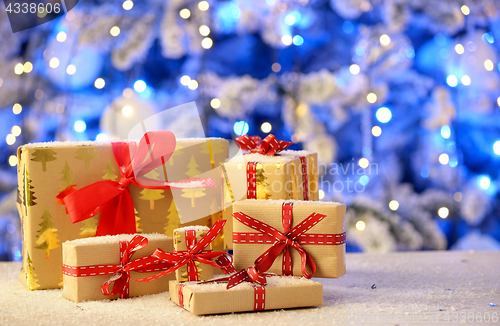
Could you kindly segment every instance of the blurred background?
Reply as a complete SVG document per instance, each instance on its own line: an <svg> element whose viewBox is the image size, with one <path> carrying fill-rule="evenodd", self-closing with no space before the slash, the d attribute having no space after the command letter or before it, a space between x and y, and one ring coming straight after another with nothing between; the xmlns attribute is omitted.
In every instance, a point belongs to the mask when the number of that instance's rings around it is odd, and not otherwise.
<svg viewBox="0 0 500 326"><path fill-rule="evenodd" d="M89 0L80 2L73 10L53 21L13 35L4 6L0 4L0 260L20 260L20 223L16 207L16 148L27 142L79 140L106 140L126 137L131 126L157 112L192 101L196 102L208 136L230 138L244 134L265 136L271 132L282 140L293 140L293 148L319 152L321 180L320 197L324 200L338 200L348 204L346 220L348 251L381 252L412 250L500 250L500 229L498 191L500 179L500 67L498 57L500 45L500 2L492 0L263 0L259 1L241 0L220 1L162 0ZM191 136L190 122L196 117L181 114L176 122L176 136Z"/></svg>

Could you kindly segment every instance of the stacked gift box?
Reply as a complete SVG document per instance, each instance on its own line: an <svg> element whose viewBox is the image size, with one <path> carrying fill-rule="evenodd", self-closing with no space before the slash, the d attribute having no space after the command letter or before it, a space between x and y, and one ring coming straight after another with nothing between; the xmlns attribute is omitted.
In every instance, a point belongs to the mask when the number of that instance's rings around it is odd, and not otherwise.
<svg viewBox="0 0 500 326"><path fill-rule="evenodd" d="M263 140L245 136L237 139L239 146L248 153L227 160L229 143L221 138L176 140L169 131L147 132L140 142L28 144L19 148L19 190L18 203L23 229L23 268L19 279L31 290L63 287L63 296L73 301L125 298L168 291L173 302L197 315L314 306L323 305L322 285L309 279L313 277L337 278L345 274L345 205L318 201L317 154L308 152L285 150L291 143L279 141L272 135ZM190 225L180 225L184 214L190 214ZM226 248L234 248L234 257L221 250L223 241ZM191 208L191 211L181 210L179 206Z"/></svg>

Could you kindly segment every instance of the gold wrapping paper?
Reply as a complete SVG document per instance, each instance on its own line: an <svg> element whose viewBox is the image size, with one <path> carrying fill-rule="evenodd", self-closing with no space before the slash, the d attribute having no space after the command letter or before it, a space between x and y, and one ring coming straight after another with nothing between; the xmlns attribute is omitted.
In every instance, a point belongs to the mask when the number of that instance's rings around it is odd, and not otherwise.
<svg viewBox="0 0 500 326"><path fill-rule="evenodd" d="M193 227L187 227L176 229L173 236L174 240L174 247L175 251L187 251L185 232L185 230L195 230L196 238L196 243L209 231L209 227L199 226L195 226ZM210 265L200 263L195 260L195 264L198 272L198 280L208 280L212 279L214 272L214 267ZM175 271L176 280L180 282L184 282L188 281L187 268L186 264ZM212 249L212 243L206 249Z"/></svg>
<svg viewBox="0 0 500 326"><path fill-rule="evenodd" d="M63 243L63 264L70 266L76 267L98 265L120 265L120 256L119 241L130 241L134 235L119 235L115 236L97 237L70 241ZM103 294L100 287L112 277L112 275L82 276L76 277L67 275L63 275L63 296L68 299L75 302L94 300L115 299L119 297L118 295L110 296ZM172 273L149 282L138 282L130 281L130 297L152 294L168 291L169 287L169 281L175 279L174 273ZM148 238L148 245L140 250L136 251L132 257L131 261L150 255L158 248L168 252L173 252L173 238L158 234L143 234L142 236ZM157 274L159 272L142 273L130 272L131 279L139 279Z"/></svg>
<svg viewBox="0 0 500 326"><path fill-rule="evenodd" d="M255 219L263 222L275 228L279 231L283 232L282 217L282 202L293 202L293 208L292 229L312 213L324 214L326 217L306 232L306 234L340 234L345 232L345 216L346 208L344 204L329 202L295 201L273 200L246 200L233 203L234 212L241 212ZM345 244L337 245L329 245L303 244L302 246L312 257L316 265L317 270L313 277L338 278L346 273L345 256ZM233 243L234 265L237 270L253 266L256 259L269 248L272 244L240 243ZM290 248L294 276L302 276L300 254L294 249ZM233 232L260 233L233 218ZM267 272L282 275L282 254L280 254Z"/></svg>
<svg viewBox="0 0 500 326"><path fill-rule="evenodd" d="M73 224L65 211L65 206L58 203L56 197L60 191L73 184L78 189L101 180L119 180L120 174L112 150L110 142L55 142L49 143L26 144L18 149L18 196L17 203L21 219L23 264L19 279L29 290L56 288L62 287L62 251L61 244L65 241L94 236L101 215ZM173 230L181 226L178 207L189 207L193 210L207 209L207 216L184 225L204 224L210 227L213 218L220 218L223 214L210 214L210 209L220 209L222 205L222 178L215 180L218 188L210 188L175 190L153 190L140 188L133 185L129 187L134 202L137 231L147 233L161 233L172 236ZM176 149L171 158L165 164L165 169L181 171L169 181L184 179L219 167L221 162L228 158L228 140L216 138L206 139L177 139ZM164 167L160 167L146 175L149 179L159 179ZM173 199L172 191L176 191L176 203ZM222 248L222 237L218 241Z"/></svg>
<svg viewBox="0 0 500 326"><path fill-rule="evenodd" d="M195 282L184 283L183 291L184 308L196 315L221 314L226 313L250 311L254 311L254 288L247 282L243 283L235 287L228 290L226 289L227 283L217 283L195 284ZM265 310L270 310L292 308L320 306L323 305L323 288L322 284L304 278L286 277L273 277L268 279L265 292ZM179 305L179 282L170 281L170 300Z"/></svg>

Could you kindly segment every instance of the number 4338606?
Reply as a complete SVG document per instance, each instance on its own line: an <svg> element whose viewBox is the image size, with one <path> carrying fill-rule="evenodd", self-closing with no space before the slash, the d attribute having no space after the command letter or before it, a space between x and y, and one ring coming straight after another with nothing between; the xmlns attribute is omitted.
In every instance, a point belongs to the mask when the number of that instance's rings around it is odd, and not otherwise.
<svg viewBox="0 0 500 326"><path fill-rule="evenodd" d="M6 10L9 14L13 13L15 14L24 13L22 14L31 13L33 14L38 13L44 13L48 14L53 13L59 13L61 10L61 4L59 3L51 4L53 3L42 4L44 3L37 3L21 2L19 3L9 3Z"/></svg>
<svg viewBox="0 0 500 326"><path fill-rule="evenodd" d="M498 312L494 312L490 314L488 311L483 313L479 312L476 313L472 312L465 313L467 312L456 312L450 313L448 311L444 317L444 320L450 322L498 322L499 318L498 317Z"/></svg>

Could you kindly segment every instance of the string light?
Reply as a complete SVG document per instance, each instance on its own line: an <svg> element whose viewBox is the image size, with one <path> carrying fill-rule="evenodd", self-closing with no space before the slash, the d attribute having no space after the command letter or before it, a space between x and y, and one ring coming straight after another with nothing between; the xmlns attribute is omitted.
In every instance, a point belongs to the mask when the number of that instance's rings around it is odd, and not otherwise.
<svg viewBox="0 0 500 326"><path fill-rule="evenodd" d="M457 54L463 54L464 52L464 48L462 44L458 44L455 46L455 50Z"/></svg>
<svg viewBox="0 0 500 326"><path fill-rule="evenodd" d="M441 128L441 136L445 139L449 139L451 135L451 130L449 126L447 125L443 125Z"/></svg>
<svg viewBox="0 0 500 326"><path fill-rule="evenodd" d="M376 115L377 120L382 123L386 123L390 121L392 118L392 113L390 109L386 107L382 107L377 110Z"/></svg>
<svg viewBox="0 0 500 326"><path fill-rule="evenodd" d="M461 81L464 86L469 86L471 83L471 79L468 75L464 75L463 77L462 75Z"/></svg>
<svg viewBox="0 0 500 326"><path fill-rule="evenodd" d="M470 10L468 6L464 5L461 8L461 10L464 15L468 15L470 14Z"/></svg>
<svg viewBox="0 0 500 326"><path fill-rule="evenodd" d="M205 25L201 25L199 28L199 33L203 36L208 36L210 33L210 29L209 27Z"/></svg>
<svg viewBox="0 0 500 326"><path fill-rule="evenodd" d="M236 135L240 136L248 133L249 129L249 126L247 122L243 121L236 121L233 127L233 131L234 131Z"/></svg>
<svg viewBox="0 0 500 326"><path fill-rule="evenodd" d="M381 35L379 40L380 40L381 45L384 46L384 47L389 45L391 41L390 37L386 34L382 34L384 35Z"/></svg>
<svg viewBox="0 0 500 326"><path fill-rule="evenodd" d="M461 202L461 201L463 197L462 193L460 192L456 192L453 197L456 202Z"/></svg>
<svg viewBox="0 0 500 326"><path fill-rule="evenodd" d="M96 141L108 141L110 139L108 135L105 133L99 133L96 137Z"/></svg>
<svg viewBox="0 0 500 326"><path fill-rule="evenodd" d="M21 134L22 130L20 126L14 125L11 129L11 133L16 137L17 137Z"/></svg>
<svg viewBox="0 0 500 326"><path fill-rule="evenodd" d="M221 106L221 103L219 99L217 98L215 98L211 100L210 104L212 108L217 109Z"/></svg>
<svg viewBox="0 0 500 326"><path fill-rule="evenodd" d="M299 35L295 35L293 38L293 44L297 46L301 46L304 42L304 41L303 37Z"/></svg>
<svg viewBox="0 0 500 326"><path fill-rule="evenodd" d="M24 73L30 73L33 69L33 65L32 63L28 61L29 62L27 62L23 65L23 69Z"/></svg>
<svg viewBox="0 0 500 326"><path fill-rule="evenodd" d="M197 89L199 85L197 81L193 79L188 83L188 88L192 90L196 90Z"/></svg>
<svg viewBox="0 0 500 326"><path fill-rule="evenodd" d="M325 192L323 190L319 190L319 198L320 200L324 198L325 196Z"/></svg>
<svg viewBox="0 0 500 326"><path fill-rule="evenodd" d="M13 155L12 154L9 158L9 165L12 166L16 166L18 164L18 160L17 156Z"/></svg>
<svg viewBox="0 0 500 326"><path fill-rule="evenodd" d="M62 31L57 34L56 38L58 42L64 42L67 38L67 34L64 32Z"/></svg>
<svg viewBox="0 0 500 326"><path fill-rule="evenodd" d="M190 18L191 14L190 10L185 8L186 9L182 9L179 13L180 17L184 19Z"/></svg>
<svg viewBox="0 0 500 326"><path fill-rule="evenodd" d="M367 95L367 100L368 102L373 104L374 103L377 101L377 95L374 93L370 93L368 94Z"/></svg>
<svg viewBox="0 0 500 326"><path fill-rule="evenodd" d="M446 80L447 84L451 87L456 87L458 83L457 77L453 75L449 75Z"/></svg>
<svg viewBox="0 0 500 326"><path fill-rule="evenodd" d="M198 3L198 6L199 10L203 11L207 11L209 8L209 3L206 1L202 1Z"/></svg>
<svg viewBox="0 0 500 326"><path fill-rule="evenodd" d="M281 69L281 65L278 63L273 63L271 69L272 67L272 71L276 73L278 73Z"/></svg>
<svg viewBox="0 0 500 326"><path fill-rule="evenodd" d="M70 66L69 64L66 70L66 72L68 75L72 75L76 73L76 67L74 65L70 64Z"/></svg>
<svg viewBox="0 0 500 326"><path fill-rule="evenodd" d="M493 146L493 151L494 149L495 154L500 156L500 140L498 141L496 141Z"/></svg>
<svg viewBox="0 0 500 326"><path fill-rule="evenodd" d="M391 200L389 204L389 208L393 211L394 211L398 210L399 206L400 206L398 201L394 200Z"/></svg>
<svg viewBox="0 0 500 326"><path fill-rule="evenodd" d="M365 229L366 225L364 221L358 221L356 224L356 229L360 231L363 231Z"/></svg>
<svg viewBox="0 0 500 326"><path fill-rule="evenodd" d="M360 72L360 68L359 65L355 64L353 64L349 67L349 71L354 75L356 75Z"/></svg>
<svg viewBox="0 0 500 326"><path fill-rule="evenodd" d="M13 106L13 113L17 115L21 113L22 111L22 107L19 103L15 103Z"/></svg>
<svg viewBox="0 0 500 326"><path fill-rule="evenodd" d="M208 49L212 47L213 43L212 39L208 37L206 37L202 40L201 44L204 49Z"/></svg>
<svg viewBox="0 0 500 326"><path fill-rule="evenodd" d="M494 65L492 61L489 59L488 59L484 61L484 66L487 71L492 71L494 69Z"/></svg>
<svg viewBox="0 0 500 326"><path fill-rule="evenodd" d="M55 69L56 68L59 66L59 59L56 57L54 57L50 59L49 64L50 67Z"/></svg>
<svg viewBox="0 0 500 326"><path fill-rule="evenodd" d="M9 145L13 145L16 141L16 137L12 134L8 134L6 137L6 143Z"/></svg>
<svg viewBox="0 0 500 326"><path fill-rule="evenodd" d="M103 78L97 78L94 83L94 85L97 89L101 89L105 86L105 82Z"/></svg>
<svg viewBox="0 0 500 326"><path fill-rule="evenodd" d="M185 75L180 78L180 83L185 86L187 86L191 80L191 78L189 76Z"/></svg>
<svg viewBox="0 0 500 326"><path fill-rule="evenodd" d="M364 169L368 167L369 165L369 160L365 158L361 158L358 162L358 165L362 168Z"/></svg>
<svg viewBox="0 0 500 326"><path fill-rule="evenodd" d="M131 116L133 112L133 111L132 107L128 106L124 106L122 109L122 114L125 116Z"/></svg>
<svg viewBox="0 0 500 326"><path fill-rule="evenodd" d="M117 26L113 26L110 31L110 34L115 37L119 35L120 33L121 32L119 27Z"/></svg>
<svg viewBox="0 0 500 326"><path fill-rule="evenodd" d="M142 80L137 80L134 84L134 89L136 92L141 93L145 91L147 87L146 83Z"/></svg>
<svg viewBox="0 0 500 326"><path fill-rule="evenodd" d="M485 176L481 177L480 178L479 183L482 189L483 188L485 190L489 189L489 188L491 184L491 179L489 177Z"/></svg>
<svg viewBox="0 0 500 326"><path fill-rule="evenodd" d="M125 88L122 93L125 98L129 98L133 96L133 92L132 89L128 88Z"/></svg>
<svg viewBox="0 0 500 326"><path fill-rule="evenodd" d="M14 68L14 70L15 74L20 75L24 72L24 65L20 63L18 63Z"/></svg>
<svg viewBox="0 0 500 326"><path fill-rule="evenodd" d="M131 10L132 9L134 5L133 1L129 0L125 0L127 1L124 1L122 5L123 9L127 10Z"/></svg>
<svg viewBox="0 0 500 326"><path fill-rule="evenodd" d="M296 111L298 117L302 117L306 115L308 111L308 107L307 104L303 103L301 103L297 106Z"/></svg>
<svg viewBox="0 0 500 326"><path fill-rule="evenodd" d="M439 207L438 213L439 217L443 218L441 219L446 219L449 215L449 209L446 207L441 207L440 209Z"/></svg>
<svg viewBox="0 0 500 326"><path fill-rule="evenodd" d="M80 133L85 131L86 129L86 123L82 120L76 120L74 124L74 129L75 131Z"/></svg>
<svg viewBox="0 0 500 326"><path fill-rule="evenodd" d="M269 133L272 129L272 125L268 122L264 122L261 126L261 128L262 132L267 133Z"/></svg>
<svg viewBox="0 0 500 326"><path fill-rule="evenodd" d="M287 46L291 45L293 40L291 35L283 35L281 39L283 44Z"/></svg>
<svg viewBox="0 0 500 326"><path fill-rule="evenodd" d="M497 100L497 104L500 108L500 97L498 97Z"/></svg>
<svg viewBox="0 0 500 326"><path fill-rule="evenodd" d="M381 127L377 126L374 126L372 129L372 135L375 137L379 137L381 135L382 131Z"/></svg>
<svg viewBox="0 0 500 326"><path fill-rule="evenodd" d="M440 164L445 165L449 163L449 155L445 153L444 153L440 155L438 159Z"/></svg>

